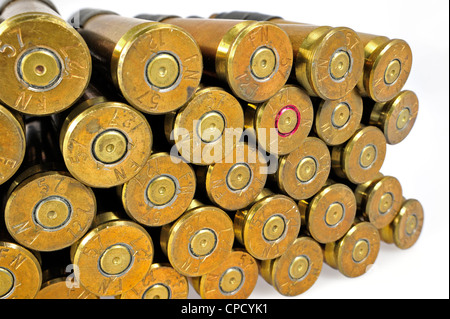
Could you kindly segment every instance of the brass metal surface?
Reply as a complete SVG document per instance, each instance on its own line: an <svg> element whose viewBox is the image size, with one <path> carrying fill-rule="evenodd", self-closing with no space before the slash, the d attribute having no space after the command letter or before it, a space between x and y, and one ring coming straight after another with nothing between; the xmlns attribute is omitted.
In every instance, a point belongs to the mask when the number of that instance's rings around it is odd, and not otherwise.
<svg viewBox="0 0 450 319"><path fill-rule="evenodd" d="M152 264L154 251L152 239L146 230L138 224L130 221L117 219L113 220L107 218L93 228L79 241L71 247L71 259L73 264L78 267L79 271L75 276L78 282L86 289L90 292L98 296L115 296L120 295L134 287L142 280Z"/></svg>
<svg viewBox="0 0 450 319"><path fill-rule="evenodd" d="M194 199L193 203L183 215L173 223L162 226L160 241L163 252L165 253L174 269L181 274L188 277L194 277L201 276L211 271L224 262L232 247L234 241L233 224L231 219L224 211L217 207L204 205Z"/></svg>
<svg viewBox="0 0 450 319"><path fill-rule="evenodd" d="M242 108L238 101L233 95L218 87L205 87L197 91L192 98L178 112L167 115L165 119L165 132L167 139L173 143L182 157L189 162L198 165L208 165L216 162L220 162L226 155L232 152L234 147L242 134L244 123L244 117Z"/></svg>
<svg viewBox="0 0 450 319"><path fill-rule="evenodd" d="M301 236L294 241L292 245L288 248L284 254L277 258L261 261L260 266L260 270L261 276L281 294L285 296L296 296L301 294L310 289L317 280L321 272L323 263L323 254L322 249L316 241L309 237Z"/></svg>
<svg viewBox="0 0 450 319"><path fill-rule="evenodd" d="M325 183L329 175L331 168L331 158L330 153L325 143L317 137L307 137L304 141L297 145L296 149L287 155L280 157L279 162L279 166L277 172L271 177L275 179L278 186L281 191L296 200L306 199L311 197L319 191Z"/></svg>
<svg viewBox="0 0 450 319"><path fill-rule="evenodd" d="M245 299L249 297L255 288L258 277L258 266L256 261L251 255L244 251L236 250L229 253L225 261L212 271L200 277L196 277L192 278L193 287L200 296L204 299Z"/></svg>
<svg viewBox="0 0 450 319"><path fill-rule="evenodd" d="M318 242L323 244L335 241L342 237L350 228L355 219L357 206L355 196L352 190L346 185L338 183L334 183L325 186L313 197L306 200L301 200L298 204L302 219L302 223L304 224L309 235Z"/></svg>
<svg viewBox="0 0 450 319"><path fill-rule="evenodd" d="M331 146L343 144L353 135L360 125L363 113L363 101L357 90L352 90L351 92L342 98L337 100L322 100L318 106L315 114L314 131L326 144Z"/></svg>
<svg viewBox="0 0 450 319"><path fill-rule="evenodd" d="M254 258L261 260L271 259L276 258L283 254L297 237L301 227L301 219L297 205L290 197L279 194L269 194L261 199L256 198L255 202L246 209L238 210L234 218L234 229L236 238ZM265 189L262 193L269 191Z"/></svg>
<svg viewBox="0 0 450 319"><path fill-rule="evenodd" d="M91 189L63 171L44 171L29 175L28 171L17 177L18 181L16 186L10 190L5 209L5 222L10 235L20 244L35 251L54 251L68 247L84 236L91 226L96 212L96 199Z"/></svg>
<svg viewBox="0 0 450 319"><path fill-rule="evenodd" d="M205 189L209 199L215 204L227 211L232 211L246 207L253 202L264 187L266 183L267 175L266 173L267 165L263 160L263 154L258 150L246 143L238 143L235 148L222 162L213 164L201 169L197 170L198 180L202 183L201 187Z"/></svg>
<svg viewBox="0 0 450 319"><path fill-rule="evenodd" d="M399 249L408 249L414 245L418 241L423 227L424 219L424 212L422 204L417 199L410 199L406 200L404 198L399 211L391 223L380 230L381 239L388 243L394 243Z"/></svg>
<svg viewBox="0 0 450 319"><path fill-rule="evenodd" d="M412 52L410 47L406 41L399 39L391 39L381 36L358 33L364 47L365 62L364 67L364 73L357 86L362 95L368 97L377 102L386 102L394 98L403 88L410 74L412 65Z"/></svg>
<svg viewBox="0 0 450 319"><path fill-rule="evenodd" d="M162 114L177 110L191 98L200 83L203 67L203 61L200 49L193 37L183 29L173 25L153 22L106 13L93 16L84 23L81 33L96 56L104 56L105 58L101 63L103 68L109 70L115 86L122 94L130 105L145 113L152 114Z"/></svg>
<svg viewBox="0 0 450 319"><path fill-rule="evenodd" d="M263 103L256 105L249 104L245 110L245 128L251 130L262 147L268 152L279 155L285 155L291 152L307 137L311 130L314 116L314 112L311 100L304 90L295 85L284 85L274 96Z"/></svg>
<svg viewBox="0 0 450 319"><path fill-rule="evenodd" d="M8 181L18 170L24 159L26 149L25 128L23 121L20 115L13 113L6 108L0 105L0 185L1 185Z"/></svg>
<svg viewBox="0 0 450 319"><path fill-rule="evenodd" d="M189 164L182 161L178 163L167 153L162 152L151 155L148 162L138 174L123 185L121 192L122 203L128 215L136 221L141 224L154 227L161 226L173 222L187 209L193 198L197 187L195 173Z"/></svg>
<svg viewBox="0 0 450 319"><path fill-rule="evenodd" d="M99 188L107 188L123 184L135 176L146 163L151 153L153 141L152 131L145 117L135 109L123 103L92 99L82 102L73 109L66 119L60 133L60 147L68 170L76 178L88 186Z"/></svg>
<svg viewBox="0 0 450 319"><path fill-rule="evenodd" d="M342 238L337 241L326 244L324 250L324 261L330 266L339 270L344 275L351 278L359 277L365 274L376 261L380 247L380 236L377 229L370 222L361 222L353 226Z"/></svg>
<svg viewBox="0 0 450 319"><path fill-rule="evenodd" d="M364 183L374 178L379 172L384 162L386 154L386 140L381 130L373 126L367 126L357 130L349 140L344 144L333 147L331 152L332 162L332 169L340 178L346 178L351 182L355 184Z"/></svg>
<svg viewBox="0 0 450 319"><path fill-rule="evenodd" d="M403 202L402 186L398 180L392 176L377 176L376 178L366 183L358 185L355 190L355 194L359 211L361 213L365 220L370 222L378 229L384 228L391 223L399 211Z"/></svg>
<svg viewBox="0 0 450 319"><path fill-rule="evenodd" d="M68 108L76 102L88 85L91 73L91 57L86 43L76 30L45 4L39 1L13 1L7 5L2 14L5 20L0 27L0 43L2 48L0 55L0 64L2 68L0 100L5 104L22 113L26 114L43 116L60 112Z"/></svg>
<svg viewBox="0 0 450 319"><path fill-rule="evenodd" d="M376 103L371 110L369 124L379 127L383 132L386 138L386 142L391 145L397 144L403 141L407 137L414 126L418 113L419 107L419 103L417 95L411 91L406 90L401 92L390 101L382 103ZM370 108L372 106L369 100L366 107Z"/></svg>
<svg viewBox="0 0 450 319"><path fill-rule="evenodd" d="M29 250L20 245L11 242L1 241L0 244L0 299L33 299L40 289L42 282L42 271L40 263L32 251Z"/></svg>
<svg viewBox="0 0 450 319"><path fill-rule="evenodd" d="M99 297L91 293L85 289L81 285L77 285L71 281L68 285L67 279L67 275L62 277L56 278L43 282L41 288L37 294L34 299L47 299L51 300L60 299L68 300L75 299L99 299Z"/></svg>

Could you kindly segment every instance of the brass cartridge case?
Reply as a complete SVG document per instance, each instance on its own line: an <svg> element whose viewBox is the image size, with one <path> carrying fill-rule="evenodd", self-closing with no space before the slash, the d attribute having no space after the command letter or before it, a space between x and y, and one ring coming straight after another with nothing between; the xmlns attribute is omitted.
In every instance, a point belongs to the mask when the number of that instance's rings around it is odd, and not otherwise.
<svg viewBox="0 0 450 319"><path fill-rule="evenodd" d="M380 173L372 180L363 184L358 184L355 189L355 193L358 209L358 214L361 219L370 222L378 229L382 229L390 224L399 212L403 201L402 187L398 179L392 176L384 176Z"/></svg>
<svg viewBox="0 0 450 319"><path fill-rule="evenodd" d="M267 189L264 189L252 204L246 209L237 211L234 218L234 224L235 236L238 242L243 245L248 253L258 260L263 260L277 258L283 254L298 236L301 226L301 219L298 207L294 200L287 196L273 193Z"/></svg>
<svg viewBox="0 0 450 319"><path fill-rule="evenodd" d="M417 96L414 92L405 90L401 92L391 100L387 102L382 102L376 103L370 99L364 99L364 122L368 125L376 126L382 130L388 144L393 145L400 143L408 136L414 125L418 114L419 106L419 102Z"/></svg>
<svg viewBox="0 0 450 319"><path fill-rule="evenodd" d="M378 174L384 162L386 154L386 140L384 135L381 130L373 126L368 126L364 127L360 127L346 143L333 147L331 152L332 170L338 177L347 179L354 184L360 184L371 180Z"/></svg>
<svg viewBox="0 0 450 319"><path fill-rule="evenodd" d="M173 143L183 159L191 163L198 165L208 165L213 163L222 161L228 154L232 152L236 144L240 139L243 131L244 123L244 116L242 108L238 101L233 95L218 87L201 87L194 95L179 111L170 113L165 116L165 120L164 127L167 140Z"/></svg>
<svg viewBox="0 0 450 319"><path fill-rule="evenodd" d="M15 112L12 112L0 104L0 185L1 185L8 181L18 170L24 159L26 149L25 126L22 117Z"/></svg>
<svg viewBox="0 0 450 319"><path fill-rule="evenodd" d="M420 236L423 227L424 219L424 212L422 204L417 199L407 199L403 198L403 202L399 212L391 223L380 230L380 234L381 238L384 242L392 244L393 242L399 249L408 249L416 243Z"/></svg>
<svg viewBox="0 0 450 319"><path fill-rule="evenodd" d="M310 97L300 87L293 85L285 85L272 97L266 101L260 104L252 104L248 103L245 108L244 118L246 131L253 136L263 149L270 153L278 155L285 155L291 152L307 137L311 130L313 121L314 113L313 106Z"/></svg>
<svg viewBox="0 0 450 319"><path fill-rule="evenodd" d="M299 236L284 254L277 258L268 260L264 260L260 262L260 272L262 277L278 291L281 295L288 296L297 296L307 291L314 285L321 273L324 258L321 246L314 240L307 236Z"/></svg>
<svg viewBox="0 0 450 319"><path fill-rule="evenodd" d="M134 287L120 296L120 299L187 299L189 290L189 284L187 278L176 271L174 269L170 264L166 263L161 264L159 263L154 263L142 281L141 281Z"/></svg>
<svg viewBox="0 0 450 319"><path fill-rule="evenodd" d="M269 180L277 185L278 188L285 194L296 200L300 200L310 198L316 194L325 184L329 176L331 168L331 156L327 146L321 139L314 137L308 137L297 145L296 149L287 155L280 157L277 171L273 174L269 176Z"/></svg>
<svg viewBox="0 0 450 319"><path fill-rule="evenodd" d="M286 33L272 23L251 21L221 20L191 18L185 19L169 16L162 20L165 23L174 24L187 30L195 39L199 45L204 59L205 69L205 74L219 79L228 85L234 94L242 100L252 103L259 103L268 99L278 92L287 81L292 68L292 47Z"/></svg>
<svg viewBox="0 0 450 319"><path fill-rule="evenodd" d="M200 49L193 37L183 29L173 25L120 16L112 12L92 9L84 9L79 11L80 32L88 45L94 57L94 67L105 72L129 104L141 111L150 114L164 114L178 109L190 99L200 83L203 67L203 61Z"/></svg>
<svg viewBox="0 0 450 319"><path fill-rule="evenodd" d="M0 101L21 113L42 116L60 112L68 108L76 102L88 85L91 73L91 58L88 47L76 30L61 18L50 1L28 0L14 1L7 1L0 9L0 15L4 20L0 26L0 71L2 75L0 79Z"/></svg>
<svg viewBox="0 0 450 319"><path fill-rule="evenodd" d="M80 270L74 274L78 282L88 291L98 296L115 296L120 295L134 287L141 281L152 265L154 252L152 239L146 230L137 223L121 218L113 212L104 211L97 215L92 228L83 238L72 246L70 253L72 263Z"/></svg>
<svg viewBox="0 0 450 319"><path fill-rule="evenodd" d="M363 73L364 59L364 51L362 43L355 31L346 27L317 26L298 23L291 23L278 17L249 12L231 12L213 15L213 19L237 19L263 21L269 21L276 24L288 34L293 48L294 63L293 74L297 80L307 91L310 95L319 97L326 100L333 100L342 98L355 88Z"/></svg>
<svg viewBox="0 0 450 319"><path fill-rule="evenodd" d="M173 223L165 225L161 228L160 241L161 247L173 268L182 275L189 277L198 277L210 272L223 263L231 250L234 242L233 223L231 219L224 211L217 207L205 205L194 199L185 213Z"/></svg>
<svg viewBox="0 0 450 319"><path fill-rule="evenodd" d="M267 166L263 158L263 154L252 146L246 143L238 143L233 151L221 162L206 166L200 167L196 170L199 188L199 190L205 190L209 199L212 203L227 211L233 211L244 208L251 204L260 193L266 184L267 174Z"/></svg>
<svg viewBox="0 0 450 319"><path fill-rule="evenodd" d="M329 146L335 146L347 142L360 126L363 114L363 99L356 90L352 90L351 92L342 98L337 100L314 100L315 108L314 133Z"/></svg>
<svg viewBox="0 0 450 319"><path fill-rule="evenodd" d="M107 188L121 185L135 176L147 162L151 153L153 138L152 131L145 117L138 111L124 103L106 100L94 87L90 86L78 104L65 119L60 132L59 145L67 168L72 175L86 185L97 188Z"/></svg>
<svg viewBox="0 0 450 319"><path fill-rule="evenodd" d="M4 216L7 229L11 235L19 244L36 251L53 251L62 249L70 246L78 240L89 230L96 212L96 199L92 190L70 175L58 162L61 155L57 153L57 136L50 127L49 118L31 118L26 122L27 140L27 147L26 160L23 165L23 169L17 175L12 182L8 190Z"/></svg>
<svg viewBox="0 0 450 319"><path fill-rule="evenodd" d="M338 271L347 277L353 278L361 276L365 274L375 262L379 252L380 246L380 236L377 229L370 222L361 222L354 225L342 238L337 241L326 244L324 248L324 261L331 267L340 270Z"/></svg>
<svg viewBox="0 0 450 319"><path fill-rule="evenodd" d="M335 241L342 237L351 227L355 219L357 206L355 196L352 190L346 185L329 180L325 186L313 197L307 200L303 200L299 201L298 205L302 219L302 223L305 227L306 233L319 243L323 244Z"/></svg>
<svg viewBox="0 0 450 319"><path fill-rule="evenodd" d="M192 278L192 284L197 293L204 299L247 299L251 294L255 288L258 277L258 266L257 262L251 255L244 251L240 250L233 250L227 257L225 261L212 271L200 277L196 277Z"/></svg>
<svg viewBox="0 0 450 319"><path fill-rule="evenodd" d="M137 175L121 186L119 186L119 190L123 206L128 215L134 220L142 225L155 227L164 225L174 221L185 212L193 199L196 189L196 180L195 173L189 164L174 158L166 152L158 152L151 155L147 163Z"/></svg>

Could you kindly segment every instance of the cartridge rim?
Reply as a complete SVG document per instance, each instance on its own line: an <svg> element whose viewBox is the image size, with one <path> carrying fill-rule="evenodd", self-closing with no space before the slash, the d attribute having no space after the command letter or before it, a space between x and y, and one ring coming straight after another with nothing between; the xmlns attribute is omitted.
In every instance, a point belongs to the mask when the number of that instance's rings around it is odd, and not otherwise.
<svg viewBox="0 0 450 319"><path fill-rule="evenodd" d="M40 263L33 253L20 245L8 242L0 242L0 250L2 258L0 260L0 269L5 269L13 278L13 287L9 286L8 292L0 297L0 299L10 299L14 298L19 299L33 299L40 289L42 280L42 272Z"/></svg>
<svg viewBox="0 0 450 319"><path fill-rule="evenodd" d="M285 296L296 296L301 294L310 289L317 280L321 272L323 264L323 256L322 249L318 243L311 238L303 236L296 239L284 254L277 259L262 261L261 266L261 272L266 281L269 281L279 293ZM302 269L303 275L296 278L292 276L290 271L294 261L300 257L308 262L306 270Z"/></svg>
<svg viewBox="0 0 450 319"><path fill-rule="evenodd" d="M398 214L395 218L393 222L394 228L394 239L395 245L401 249L407 249L414 245L417 241L420 236L422 230L424 219L424 212L423 207L419 201L414 199L409 199L404 202Z"/></svg>
<svg viewBox="0 0 450 319"><path fill-rule="evenodd" d="M139 112L125 104L116 102L103 102L94 105L77 114L77 107L73 112L74 116L68 115L72 120L61 130L62 142L62 151L65 163L70 173L76 178L88 186L102 188L117 186L123 184L135 176L142 168L150 156L153 139L152 131L145 117ZM124 136L127 142L126 148L120 147L127 152L118 162L108 163L99 161L98 155L94 153L96 149L95 144L96 138L105 132L118 132L119 136Z"/></svg>
<svg viewBox="0 0 450 319"><path fill-rule="evenodd" d="M241 237L243 241L242 243L250 255L259 260L263 260L276 258L283 254L297 237L301 227L301 219L299 210L297 205L290 197L280 194L276 194L264 198L256 202L245 214L245 221L243 225L239 225L235 217L235 232L240 232L243 236L236 236L237 238ZM277 226L276 230L272 232L266 228L272 226L268 222L272 218L276 218L275 226ZM283 227L279 227L279 220L283 220ZM268 236L271 238L266 238L266 233L271 233L275 236ZM244 212L237 211L237 215ZM278 231L282 228L282 232Z"/></svg>
<svg viewBox="0 0 450 319"><path fill-rule="evenodd" d="M49 171L35 174L26 179L13 190L7 201L5 209L5 220L6 226L11 235L19 244L36 251L53 251L65 248L71 245L81 238L90 229L96 210L96 199L91 189L64 172Z"/></svg>
<svg viewBox="0 0 450 319"><path fill-rule="evenodd" d="M395 177L389 176L385 176L370 187L370 191L369 191L366 204L364 208L365 213L368 217L370 222L378 229L380 229L390 224L393 220L399 211L403 202L402 188L400 182ZM387 201L387 205L382 203Z"/></svg>
<svg viewBox="0 0 450 319"><path fill-rule="evenodd" d="M367 126L357 131L347 143L343 151L342 163L344 172L348 179L353 183L357 184L364 183L374 178L383 165L386 154L386 140L383 133L377 128L373 126ZM369 158L365 157L361 158L365 153Z"/></svg>
<svg viewBox="0 0 450 319"><path fill-rule="evenodd" d="M356 90L352 90L351 92L342 98L337 100L329 100L321 102L315 116L315 131L320 138L328 145L333 146L342 144L349 140L356 131L361 122L363 110L363 102L362 97L358 94ZM349 114L342 114L342 109L339 108L343 106L343 110ZM341 119L341 115L346 120Z"/></svg>
<svg viewBox="0 0 450 319"><path fill-rule="evenodd" d="M342 237L351 227L356 215L356 199L352 190L344 184L336 183L324 188L314 196L309 205L306 219L309 233L317 242L324 244L335 241Z"/></svg>
<svg viewBox="0 0 450 319"><path fill-rule="evenodd" d="M374 263L378 255L380 247L380 236L377 229L370 222L362 222L353 226L340 241L336 249L337 251L337 265L340 272L346 276L352 278L360 276L367 272Z"/></svg>
<svg viewBox="0 0 450 319"><path fill-rule="evenodd" d="M1 185L10 179L17 171L21 165L25 156L26 142L23 123L21 123L20 118L16 118L10 111L1 105L0 106L0 147L2 159L2 165L0 165L0 185Z"/></svg>
<svg viewBox="0 0 450 319"><path fill-rule="evenodd" d="M225 64L225 74L218 73L225 78L231 89L235 95L244 100L251 103L260 103L270 98L283 87L288 79L292 66L293 54L292 46L288 36L281 28L269 22L253 22L245 22L245 26L236 36L229 39L225 37L219 46L218 53L216 57L216 70L222 69L217 65ZM273 71L268 75L265 71L257 72L267 76L263 78L257 77L251 67L255 52L260 52L262 50L269 52L275 56L276 63L266 62L266 66L274 64ZM226 48L227 56L221 56L222 48ZM261 39L259 43L255 43L256 39ZM224 43L224 41L229 41L232 43ZM236 28L241 26L239 23ZM269 38L269 32L272 36Z"/></svg>
<svg viewBox="0 0 450 319"><path fill-rule="evenodd" d="M81 240L76 248L73 252L72 262L79 268L79 272L75 274L76 278L82 286L92 293L98 296L116 296L132 288L140 281L147 272L152 264L154 251L152 239L142 226L130 221L120 220L115 220L102 224L88 232ZM108 274L103 271L100 266L100 260L106 250L115 245L120 245L127 248L133 261L126 271L115 274Z"/></svg>
<svg viewBox="0 0 450 319"><path fill-rule="evenodd" d="M24 114L44 116L61 112L73 105L83 93L89 83L92 65L89 49L80 35L61 18L45 13L23 13L8 19L2 23L0 30L3 42L8 44L9 54L5 54L0 57L4 72L0 80L1 85L3 89L0 93L0 100L12 108ZM34 56L32 60L27 58ZM47 36L52 33L52 37ZM22 64L26 60L26 65Z"/></svg>
<svg viewBox="0 0 450 319"><path fill-rule="evenodd" d="M366 60L365 64L364 79L366 91L373 100L377 102L385 102L391 100L398 94L405 84L409 76L412 65L412 52L410 46L403 40L395 39L387 42L372 53L372 55ZM400 66L399 74L392 77L386 74L393 61L398 61ZM386 82L386 78L396 79L391 83Z"/></svg>
<svg viewBox="0 0 450 319"><path fill-rule="evenodd" d="M224 262L210 272L201 277L199 287L197 287L197 291L203 299L245 299L249 297L255 288L258 277L258 266L256 260L249 254L243 251L232 251L227 256Z"/></svg>
<svg viewBox="0 0 450 319"><path fill-rule="evenodd" d="M233 223L230 217L222 210L213 206L202 206L188 211L184 214L172 225L167 225L163 227L170 227L166 251L169 260L174 269L184 276L193 277L200 276L211 271L224 261L227 255L231 250L234 240ZM213 251L208 253L206 258L203 256L195 256L190 249L190 243L192 236L204 229L207 229L214 234L215 239L215 243Z"/></svg>
<svg viewBox="0 0 450 319"><path fill-rule="evenodd" d="M73 283L71 287L68 287L68 281L67 277L60 277L58 278L52 279L43 283L40 290L37 294L34 299L99 299L99 297L91 293L85 289L81 285L77 286Z"/></svg>
<svg viewBox="0 0 450 319"><path fill-rule="evenodd" d="M265 186L267 178L266 169L267 164L262 162L263 155L260 150L254 148L245 143L238 143L232 153L226 156L222 162L211 165L207 168L205 186L208 196L212 202L224 209L230 211L244 208L251 204L256 198ZM241 179L239 181L239 175L241 175ZM234 177L236 181L231 181Z"/></svg>
<svg viewBox="0 0 450 319"><path fill-rule="evenodd" d="M112 78L126 99L132 106L145 113L152 114L165 114L179 109L192 97L200 83L203 66L203 61L199 47L194 38L183 29L170 24L152 23L143 23L129 30L118 42L112 55L111 66ZM165 71L161 73L163 67Z"/></svg>
<svg viewBox="0 0 450 319"><path fill-rule="evenodd" d="M333 100L340 99L348 94L353 90L363 74L364 58L364 49L361 41L355 31L349 28L343 27L332 28L328 27L319 27L311 33L302 45L297 54L296 73L297 79L314 95L326 100ZM308 84L304 82L302 72L306 72Z"/></svg>
<svg viewBox="0 0 450 319"><path fill-rule="evenodd" d="M173 126L165 126L166 133L173 131L174 142L180 154L187 161L199 165L208 165L222 161L227 154L231 153L242 134L244 123L244 117L242 108L237 99L232 95L220 88L216 87L207 87L196 92L191 100L181 109L176 114ZM222 133L219 138L215 138L209 143L203 141L198 134L199 121L206 113L214 112L220 115L223 119L225 124ZM220 133L220 131L215 130L215 132ZM188 154L185 153L188 149Z"/></svg>
<svg viewBox="0 0 450 319"><path fill-rule="evenodd" d="M295 200L307 199L315 195L324 185L329 175L331 168L331 155L325 143L318 138L314 137L307 137L302 143L298 145L296 150L295 150L285 157L281 158L277 176L277 182L281 190ZM301 164L306 160L314 162L314 173L311 177L311 172L306 175L310 179L305 178L301 179L298 175L298 170L301 169Z"/></svg>
<svg viewBox="0 0 450 319"><path fill-rule="evenodd" d="M297 148L299 144L307 137L311 130L314 116L313 106L310 98L304 90L294 85L285 85L272 97L257 108L255 116L255 128L258 141L263 143L263 148L269 152L279 155L285 155L290 153ZM289 125L290 130L286 129L281 129L281 120L286 111L293 115L293 119L291 123L295 122L296 126ZM273 137L278 138L274 144ZM273 129L276 133L272 134Z"/></svg>

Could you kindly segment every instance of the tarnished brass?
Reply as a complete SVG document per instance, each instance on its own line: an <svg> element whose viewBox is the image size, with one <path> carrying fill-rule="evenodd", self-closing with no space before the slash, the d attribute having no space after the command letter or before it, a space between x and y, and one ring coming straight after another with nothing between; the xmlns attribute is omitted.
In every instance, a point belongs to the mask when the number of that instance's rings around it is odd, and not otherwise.
<svg viewBox="0 0 450 319"><path fill-rule="evenodd" d="M189 290L189 286L187 278L176 271L174 269L170 264L164 264L154 263L150 268L150 269L143 279L135 286L128 291L120 295L120 299L187 299Z"/></svg>
<svg viewBox="0 0 450 319"><path fill-rule="evenodd" d="M178 109L190 99L200 83L203 67L203 61L199 46L191 35L181 28L173 25L120 16L112 12L90 9L84 9L79 11L80 19L80 32L94 56L94 66L101 70L109 71L109 77L128 103L142 112L153 114L164 114Z"/></svg>
<svg viewBox="0 0 450 319"><path fill-rule="evenodd" d="M403 201L402 188L400 182L395 177L379 174L376 178L366 183L357 185L355 189L355 195L359 212L363 219L370 222L378 229L386 227L391 223L399 211Z"/></svg>
<svg viewBox="0 0 450 319"><path fill-rule="evenodd" d="M343 184L328 181L326 185L313 197L307 200L301 200L298 204L302 220L302 224L306 226L306 232L318 242L323 244L335 241L342 237L350 228L355 219L357 206L355 196L352 190L347 186Z"/></svg>
<svg viewBox="0 0 450 319"><path fill-rule="evenodd" d="M176 25L185 29L192 35L199 45L205 62L205 74L215 77L228 84L234 95L245 101L253 103L260 103L268 99L281 89L288 79L292 66L292 46L286 33L275 25L271 23L264 22L229 20L219 20L195 18L184 19L171 16L167 16L162 22Z"/></svg>
<svg viewBox="0 0 450 319"><path fill-rule="evenodd" d="M264 260L260 262L260 270L261 276L281 294L285 296L296 296L301 294L310 289L314 284L318 278L321 272L323 263L323 254L321 246L317 242L311 238L306 236L301 236L294 241L292 245L288 248L284 254L279 257L274 259Z"/></svg>
<svg viewBox="0 0 450 319"><path fill-rule="evenodd" d="M263 159L263 154L258 150L246 143L238 143L235 149L220 162L204 167L197 168L198 183L201 190L205 190L211 202L225 210L232 211L244 208L253 202L265 186L267 177L267 166Z"/></svg>
<svg viewBox="0 0 450 319"><path fill-rule="evenodd" d="M213 270L226 260L228 254L231 250L234 242L233 223L231 219L224 211L217 207L204 205L197 200L193 200L190 206L184 214L173 223L162 226L160 241L161 247L173 268L181 274L188 277L194 277L201 276Z"/></svg>
<svg viewBox="0 0 450 319"><path fill-rule="evenodd" d="M91 86L80 102L70 113L65 120L60 132L60 146L67 168L72 175L80 181L89 186L99 188L108 188L123 184L135 176L147 162L151 152L153 140L152 131L145 117L135 109L123 103L108 101L105 98L88 91L94 90Z"/></svg>
<svg viewBox="0 0 450 319"><path fill-rule="evenodd" d="M387 102L374 103L372 100L368 99L364 101L368 119L367 124L379 127L383 132L386 138L386 143L393 145L400 143L402 141L408 136L414 125L418 114L419 104L417 96L414 92L405 90L401 92L391 100Z"/></svg>
<svg viewBox="0 0 450 319"><path fill-rule="evenodd" d="M296 200L306 199L315 195L325 184L331 169L331 157L328 148L324 142L318 138L314 137L307 137L304 141L297 145L297 148L289 154L279 158L279 164L277 172L271 176L271 180L275 180L280 190L287 195Z"/></svg>
<svg viewBox="0 0 450 319"><path fill-rule="evenodd" d="M0 243L0 299L33 299L40 289L42 282L42 271L40 261L35 254L35 253L12 241L4 241L1 238Z"/></svg>
<svg viewBox="0 0 450 319"><path fill-rule="evenodd" d="M180 155L187 161L199 165L208 165L220 161L228 154L232 152L243 131L244 123L244 115L241 106L236 98L231 94L218 87L205 87L198 90L191 99L177 112L173 112L166 115L165 120L165 129L166 139L174 143Z"/></svg>
<svg viewBox="0 0 450 319"><path fill-rule="evenodd" d="M72 262L80 271L74 274L78 282L88 291L98 296L114 296L122 294L135 286L142 280L152 264L154 251L152 239L146 230L137 223L119 218L112 212L105 212L98 215L94 223L94 227L79 241L71 247L70 253Z"/></svg>
<svg viewBox="0 0 450 319"><path fill-rule="evenodd" d="M264 149L271 153L279 155L285 155L291 152L307 137L311 130L314 114L312 103L310 97L300 87L293 85L284 85L273 97L258 105L248 104L244 112L245 122L245 129L252 134Z"/></svg>
<svg viewBox="0 0 450 319"><path fill-rule="evenodd" d="M14 109L22 113L34 115L48 115L60 112L70 107L82 94L89 82L91 73L91 57L87 45L75 29L62 19L48 1L30 0L32 1L9 1L1 8L0 15L5 21L0 24L0 64L2 68L2 74L0 78L0 101Z"/></svg>
<svg viewBox="0 0 450 319"><path fill-rule="evenodd" d="M354 134L360 125L363 113L363 101L357 90L352 90L351 92L342 98L337 100L321 100L317 106L314 125L314 131L327 145L332 146L343 144Z"/></svg>
<svg viewBox="0 0 450 319"><path fill-rule="evenodd" d="M421 233L424 221L424 212L423 207L419 201L415 199L411 199L405 200L404 197L400 210L391 223L380 230L381 239L385 242L390 243L394 243L399 249L407 249L413 246L419 238Z"/></svg>
<svg viewBox="0 0 450 319"><path fill-rule="evenodd" d="M26 149L25 126L21 116L18 114L12 112L0 104L0 185L1 185L8 181L18 170L24 159Z"/></svg>
<svg viewBox="0 0 450 319"><path fill-rule="evenodd" d="M384 162L386 154L386 140L381 130L374 126L360 127L346 143L333 147L331 152L333 172L338 176L346 179L355 184L365 183L373 179L379 172Z"/></svg>
<svg viewBox="0 0 450 319"><path fill-rule="evenodd" d="M326 244L324 250L324 261L333 268L337 269L344 275L351 278L357 277L366 273L375 262L379 252L380 246L380 236L377 229L370 222L361 222L354 225L342 238L337 241Z"/></svg>
<svg viewBox="0 0 450 319"><path fill-rule="evenodd" d="M365 63L364 68L364 73L357 86L363 96L366 96L377 102L386 102L394 98L403 88L410 74L412 65L412 52L408 43L400 39L390 39L386 37L361 33L358 34L364 46Z"/></svg>
<svg viewBox="0 0 450 319"><path fill-rule="evenodd" d="M307 91L310 95L319 97L328 100L333 100L342 98L353 90L362 76L364 63L364 49L361 41L355 31L346 27L315 26L306 24L287 21L279 17L249 12L231 12L227 13L213 14L212 19L237 19L263 21L269 21L276 24L288 34L293 47L294 67L294 74L297 80Z"/></svg>
<svg viewBox="0 0 450 319"><path fill-rule="evenodd" d="M255 259L263 260L276 258L283 254L298 236L301 226L301 220L297 204L288 196L273 193L265 188L258 196L252 205L245 209L237 211L234 218L234 229L236 238Z"/></svg>
<svg viewBox="0 0 450 319"><path fill-rule="evenodd" d="M258 277L258 265L256 261L251 255L244 251L240 250L235 250L230 252L224 262L210 272L200 277L196 277L192 278L193 287L200 296L204 299L247 299L251 294L255 288Z"/></svg>
<svg viewBox="0 0 450 319"><path fill-rule="evenodd" d="M147 163L137 175L124 184L120 191L123 205L128 215L140 224L153 227L160 226L170 223L177 219L189 206L194 196L196 189L196 180L195 173L189 164L182 161L178 162L166 152L160 152L151 155Z"/></svg>

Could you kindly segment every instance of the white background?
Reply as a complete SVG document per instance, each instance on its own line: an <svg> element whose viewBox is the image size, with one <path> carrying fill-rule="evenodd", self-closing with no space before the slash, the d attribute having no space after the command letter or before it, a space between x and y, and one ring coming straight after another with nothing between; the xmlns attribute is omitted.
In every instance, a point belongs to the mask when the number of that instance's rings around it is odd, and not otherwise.
<svg viewBox="0 0 450 319"><path fill-rule="evenodd" d="M418 242L410 250L401 251L392 245L382 244L378 259L370 271L361 277L349 279L325 264L317 283L304 294L294 297L300 299L371 298L405 298L409 299L438 298L449 299L449 100L449 2L445 0L408 1L398 0L380 0L374 1L340 0L289 1L283 0L247 0L202 1L158 0L147 1L129 0L116 1L108 0L79 0L75 1L53 0L65 20L79 8L93 7L111 10L125 16L133 16L140 13L173 14L185 17L192 15L206 17L213 13L238 10L243 11L257 11L281 16L288 20L300 21L317 25L346 26L358 31L407 40L412 48L414 61L410 77L404 88L412 90L418 95L420 103L418 119L409 136L400 144L388 147L385 163L381 171L385 174L397 177L402 184L405 197L418 199L424 205L425 217L424 228ZM286 298L278 293L260 277L251 298ZM192 288L188 298L200 298Z"/></svg>

